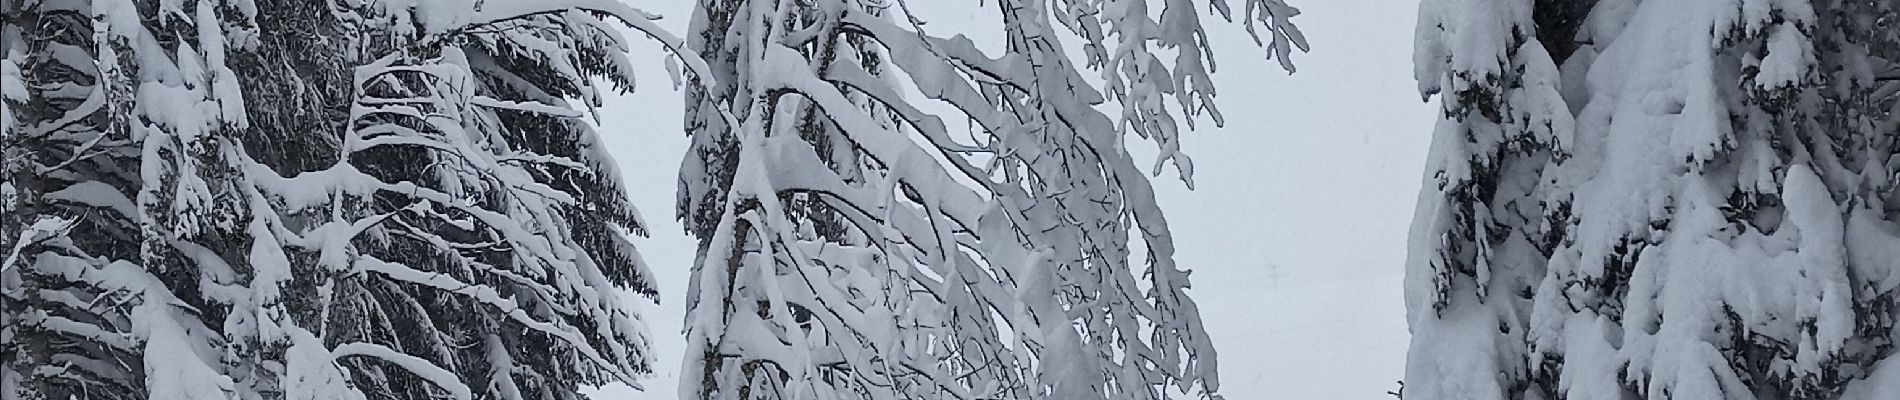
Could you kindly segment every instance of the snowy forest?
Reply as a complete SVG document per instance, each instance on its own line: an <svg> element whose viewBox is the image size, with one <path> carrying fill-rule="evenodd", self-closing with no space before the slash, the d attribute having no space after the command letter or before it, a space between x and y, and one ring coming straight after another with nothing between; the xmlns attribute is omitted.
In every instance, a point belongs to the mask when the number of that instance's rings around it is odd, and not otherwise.
<svg viewBox="0 0 1900 400"><path fill-rule="evenodd" d="M303 400L668 398L687 399L1254 399L1259 381L1290 376L1340 399L1740 399L1899 400L1900 396L1900 0L1434 0L1327 3L1320 0L0 0L0 399ZM1421 124L1379 106L1347 111L1361 121L1395 120L1356 140L1359 152L1292 147L1323 161L1386 157L1375 141L1412 151L1401 196L1353 196L1416 211L1379 226L1259 195L1236 203L1196 203L1198 186L1249 186L1295 198L1348 189L1275 185L1272 170L1334 165L1195 143L1212 135L1282 138L1307 125L1266 126L1330 105L1265 105L1261 97L1355 101L1384 96L1418 104ZM1321 253L1394 252L1363 271L1391 271L1395 286L1263 282L1246 249L1210 249L1192 241L1212 235L1267 241L1276 230L1306 236ZM1392 232L1390 241L1330 239L1324 228L1247 222L1264 209L1290 209L1351 233ZM1393 375L1356 371L1377 387L1353 387L1319 375L1310 357L1392 365ZM1297 89L1294 80L1338 86L1375 75L1407 83L1390 92ZM1258 350L1289 329L1329 338L1295 354ZM1369 8L1399 10L1408 20L1387 40ZM1361 346L1362 321L1388 319L1399 328L1366 335L1399 350ZM1324 324L1282 324L1282 309L1333 320ZM634 96L665 96L667 111L617 101ZM1277 292L1337 297L1273 305ZM1329 179L1370 180L1372 167L1354 167ZM623 168L656 156L677 169ZM1411 53L1365 50L1391 42Z"/></svg>

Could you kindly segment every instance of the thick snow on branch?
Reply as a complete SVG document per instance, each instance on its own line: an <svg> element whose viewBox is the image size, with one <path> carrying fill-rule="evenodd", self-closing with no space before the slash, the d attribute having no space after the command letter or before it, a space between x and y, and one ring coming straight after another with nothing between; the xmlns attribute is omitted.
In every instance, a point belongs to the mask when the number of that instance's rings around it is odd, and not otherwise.
<svg viewBox="0 0 1900 400"><path fill-rule="evenodd" d="M384 362L395 364L422 378L435 386L445 391L454 399L468 400L473 398L470 389L460 381L457 375L436 365L428 360L405 354L381 345L369 343L356 342L338 345L330 351L335 357L360 356L374 358Z"/></svg>
<svg viewBox="0 0 1900 400"><path fill-rule="evenodd" d="M1174 264L1172 239L1145 175L1124 148L1124 133L1150 138L1173 160L1187 177L1193 165L1178 149L1179 122L1213 112L1212 64L1194 5L1183 2L1003 2L1007 54L985 54L968 37L931 32L900 3L827 0L812 2L704 2L693 23L694 41L715 77L689 88L688 129L695 146L682 165L680 214L702 245L688 297L688 347L681 397L719 398L749 393L786 397L908 398L1079 397L1162 399L1174 393L1212 395L1218 392L1215 355L1186 291L1186 273ZM1248 19L1273 23L1278 57L1306 44L1285 18L1298 13L1278 2L1250 1ZM1064 28L1083 38L1088 60L1074 61L1053 34ZM1142 272L1130 261L1130 231L1139 231L1151 262ZM953 139L942 121L951 118L970 120L976 144ZM921 101L942 101L954 110L947 114L926 113ZM1109 81L1098 87L1082 75L1084 68L1103 73ZM1110 99L1122 102L1121 122L1103 110ZM1164 63L1149 48L1171 50L1180 57ZM1150 3L1166 6L1158 21L1146 11Z"/></svg>
<svg viewBox="0 0 1900 400"><path fill-rule="evenodd" d="M1436 128L1426 184L1414 225L1406 289L1413 346L1408 356L1406 398L1438 399L1505 398L1853 398L1884 378L1877 366L1889 363L1896 304L1890 246L1900 235L1892 211L1892 146L1872 144L1896 123L1894 86L1863 71L1891 69L1900 37L1861 34L1870 24L1860 16L1895 15L1892 5L1831 2L1742 0L1561 3L1444 1L1421 5L1416 72L1423 96L1437 96L1445 115Z"/></svg>
<svg viewBox="0 0 1900 400"><path fill-rule="evenodd" d="M651 25L652 16L613 1L379 1L185 0L140 4L122 1L47 0L7 5L8 21L36 21L38 28L0 35L1 122L0 199L7 210L31 210L0 221L6 242L5 360L0 376L8 398L229 398L360 399L368 397L577 398L580 387L637 379L649 365L645 327L619 296L623 289L654 296L651 276L624 234L645 231L594 131L579 119L599 103L597 80L632 89L626 44L609 20L641 26L676 49L680 41Z"/></svg>

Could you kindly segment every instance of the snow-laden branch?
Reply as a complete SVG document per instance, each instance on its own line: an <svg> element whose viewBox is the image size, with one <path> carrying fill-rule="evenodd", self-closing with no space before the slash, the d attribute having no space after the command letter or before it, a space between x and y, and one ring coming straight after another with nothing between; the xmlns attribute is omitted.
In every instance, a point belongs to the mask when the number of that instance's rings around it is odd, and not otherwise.
<svg viewBox="0 0 1900 400"><path fill-rule="evenodd" d="M544 321L536 319L521 308L514 300L504 297L491 286L466 283L444 274L420 271L410 267L363 256L352 265L363 271L375 272L394 280L421 285L469 297L478 302L495 308L504 315L530 329L543 333L567 343L575 350L586 356L605 370L615 373L622 381L632 381L634 377L625 375L615 363L606 359L575 329L557 321Z"/></svg>
<svg viewBox="0 0 1900 400"><path fill-rule="evenodd" d="M452 399L469 400L473 399L473 394L467 385L460 381L456 374L437 366L430 361L399 352L379 344L360 342L338 344L331 352L337 358L352 356L360 356L373 358L399 366L448 393Z"/></svg>

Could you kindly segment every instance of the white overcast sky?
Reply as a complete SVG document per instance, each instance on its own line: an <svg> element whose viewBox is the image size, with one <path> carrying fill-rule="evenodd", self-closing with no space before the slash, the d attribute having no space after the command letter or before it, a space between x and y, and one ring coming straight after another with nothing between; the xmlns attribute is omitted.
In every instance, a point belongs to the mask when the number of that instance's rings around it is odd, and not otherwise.
<svg viewBox="0 0 1900 400"><path fill-rule="evenodd" d="M1240 25L1206 20L1220 69L1214 74L1228 125L1216 130L1209 123L1185 137L1183 147L1196 161L1196 190L1186 190L1169 169L1154 185L1176 236L1179 265L1193 270L1191 295L1199 301L1207 327L1219 352L1223 394L1230 399L1387 399L1401 377L1406 342L1401 282L1407 232L1419 187L1435 107L1419 100L1410 71L1416 4L1402 0L1288 0L1304 12L1295 20L1310 40L1313 51L1294 57L1300 71L1290 76L1264 57ZM611 386L595 394L598 399L672 399L677 393L684 293L695 246L673 217L677 170L687 142L681 128L682 95L671 88L653 42L637 40L632 51L641 73L639 91L605 100L600 129L627 181L634 201L652 227L652 237L635 241L658 278L662 303L643 307L660 359L644 393ZM962 31L978 41L993 37L994 0L908 0L935 34ZM693 1L622 0L666 17L660 25L684 37ZM1132 137L1131 148L1153 148ZM1230 0L1238 9L1245 0Z"/></svg>

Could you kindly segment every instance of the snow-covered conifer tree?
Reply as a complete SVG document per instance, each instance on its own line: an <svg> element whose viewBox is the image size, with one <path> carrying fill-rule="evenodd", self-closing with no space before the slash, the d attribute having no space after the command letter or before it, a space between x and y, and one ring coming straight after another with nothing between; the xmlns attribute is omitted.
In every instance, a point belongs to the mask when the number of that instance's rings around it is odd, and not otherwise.
<svg viewBox="0 0 1900 400"><path fill-rule="evenodd" d="M1145 175L1125 148L1129 132L1151 139L1161 150L1153 172L1172 160L1185 181L1193 165L1179 150L1180 124L1203 116L1222 121L1213 104L1212 60L1196 6L1232 16L1224 1L999 1L1007 54L987 54L961 34L929 29L898 0L702 1L692 23L691 45L708 61L688 96L687 128L694 142L682 166L679 215L701 244L688 296L688 350L682 372L681 398L1112 398L1163 399L1174 393L1214 394L1219 390L1214 351L1206 336L1183 269L1174 264L1172 239ZM1290 71L1287 55L1306 42L1287 20L1298 12L1277 0L1249 0L1240 15ZM1139 235L1147 266L1131 261L1131 234ZM945 118L971 121L968 138L946 127ZM957 111L943 116L918 107L928 101L948 105Z"/></svg>
<svg viewBox="0 0 1900 400"><path fill-rule="evenodd" d="M1757 399L1877 399L1900 393L1900 358L1895 356L1895 322L1900 316L1900 201L1894 188L1900 177L1900 107L1900 30L1895 29L1900 2L1836 0L1698 0L1504 1L1428 0L1421 6L1416 61L1421 93L1438 96L1442 111L1413 231L1406 289L1411 339L1404 396L1409 399Z"/></svg>
<svg viewBox="0 0 1900 400"><path fill-rule="evenodd" d="M148 399L576 398L580 386L632 380L649 367L644 328L621 299L623 290L653 295L650 278L624 235L642 228L580 107L599 106L598 81L632 89L624 38L609 21L630 24L677 48L680 43L650 25L653 17L609 0L527 1L192 0L152 1L4 0L4 155L4 323L0 344L6 363L0 374L8 398L115 398Z"/></svg>

